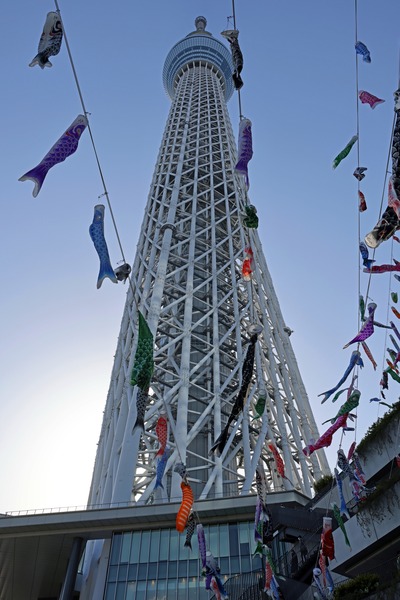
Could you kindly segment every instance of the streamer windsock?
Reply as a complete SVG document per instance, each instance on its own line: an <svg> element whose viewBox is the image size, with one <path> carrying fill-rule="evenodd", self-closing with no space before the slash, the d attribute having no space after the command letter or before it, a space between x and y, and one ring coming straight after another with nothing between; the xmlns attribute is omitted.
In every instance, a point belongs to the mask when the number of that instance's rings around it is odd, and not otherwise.
<svg viewBox="0 0 400 600"><path fill-rule="evenodd" d="M241 175L243 175L245 179L247 189L249 189L248 164L253 155L252 140L252 133L251 128L252 124L250 120L246 118L241 118L239 125L238 154L238 161L235 167L235 171Z"/></svg>
<svg viewBox="0 0 400 600"><path fill-rule="evenodd" d="M352 148L357 141L359 136L355 135L354 135L345 147L335 158L332 165L333 169L336 169L340 163L350 152Z"/></svg>
<svg viewBox="0 0 400 600"><path fill-rule="evenodd" d="M255 229L258 228L259 220L256 207L252 205L245 205L245 211L246 215L243 219L243 223L246 227Z"/></svg>
<svg viewBox="0 0 400 600"><path fill-rule="evenodd" d="M144 317L140 311L138 311L139 326L138 329L138 341L133 368L132 369L130 382L132 386L136 385L143 390L148 390L153 372L154 368L153 351L153 336L147 323Z"/></svg>
<svg viewBox="0 0 400 600"><path fill-rule="evenodd" d="M351 357L349 364L344 374L336 386L330 390L329 390L318 395L320 396L324 396L323 401L322 399L321 404L325 402L329 397L337 391L345 381L349 375L356 365L360 366L360 368L363 368L364 364L362 360L361 355L359 351L353 351Z"/></svg>
<svg viewBox="0 0 400 600"><path fill-rule="evenodd" d="M139 429L144 430L144 418L147 404L148 400L148 395L147 391L141 390L143 389L138 388L137 393L136 406L137 410L137 414L135 423L133 428L132 433L134 432L136 428L141 428Z"/></svg>
<svg viewBox="0 0 400 600"><path fill-rule="evenodd" d="M268 443L268 447L272 453L273 454L276 465L277 470L279 474L282 478L286 478L285 473L285 468L283 460L276 447L274 443Z"/></svg>
<svg viewBox="0 0 400 600"><path fill-rule="evenodd" d="M264 413L265 409L266 401L266 392L260 390L259 395L257 401L254 406L254 409L256 413L252 420L258 419L262 417Z"/></svg>
<svg viewBox="0 0 400 600"><path fill-rule="evenodd" d="M171 453L171 449L167 446L162 456L158 459L156 471L156 480L155 484L154 489L160 488L164 489L162 481L165 471L168 459Z"/></svg>
<svg viewBox="0 0 400 600"><path fill-rule="evenodd" d="M310 444L303 448L303 452L306 456L310 456L313 452L317 450L325 447L329 447L332 443L333 435L336 431L342 427L345 428L347 424L347 419L348 415L346 414L340 416L334 424L314 443Z"/></svg>
<svg viewBox="0 0 400 600"><path fill-rule="evenodd" d="M359 93L359 97L360 101L364 104L369 104L369 106L373 109L380 104L386 101L382 99L381 99L366 91L360 89Z"/></svg>
<svg viewBox="0 0 400 600"><path fill-rule="evenodd" d="M156 458L162 455L164 452L167 442L168 428L168 424L167 419L165 415L161 414L157 420L156 429L156 433L158 441L160 446L158 451L156 455Z"/></svg>
<svg viewBox="0 0 400 600"><path fill-rule="evenodd" d="M97 283L97 289L100 288L105 278L109 278L113 283L119 283L111 264L108 249L104 234L104 221L105 205L99 204L94 207L94 215L92 223L89 228L89 233L100 260L100 265Z"/></svg>
<svg viewBox="0 0 400 600"><path fill-rule="evenodd" d="M360 398L360 391L355 390L350 396L346 402L341 406L338 412L334 418L330 420L332 424L334 423L339 416L350 413L354 408L358 407ZM322 423L323 424L329 422L329 419Z"/></svg>
<svg viewBox="0 0 400 600"><path fill-rule="evenodd" d="M18 181L30 180L34 182L34 188L32 193L33 197L37 196L43 184L45 178L49 170L54 166L62 162L77 150L80 137L88 124L87 118L83 115L79 115L66 131L57 141L36 167L25 173Z"/></svg>
<svg viewBox="0 0 400 600"><path fill-rule="evenodd" d="M333 560L335 556L334 547L334 543L332 527L332 517L323 517L323 523L321 539L321 549L323 556L327 557L329 560Z"/></svg>
<svg viewBox="0 0 400 600"><path fill-rule="evenodd" d="M363 266L370 268L375 261L376 260L370 259L369 258L369 253L367 245L364 242L360 242L359 247L360 252L363 260Z"/></svg>
<svg viewBox="0 0 400 600"><path fill-rule="evenodd" d="M210 453L216 450L221 454L225 447L231 423L237 419L239 415L243 410L246 401L253 372L255 352L255 346L257 339L257 334L253 334L250 341L242 367L242 382L239 391L227 422L223 430L215 442L210 451Z"/></svg>
<svg viewBox="0 0 400 600"><path fill-rule="evenodd" d="M239 31L235 29L231 30L226 30L220 33L228 40L230 45L234 70L232 76L234 86L236 90L240 90L243 85L243 82L240 74L243 68L243 55L238 42Z"/></svg>
<svg viewBox="0 0 400 600"><path fill-rule="evenodd" d="M351 545L346 532L345 525L341 516L340 511L336 504L333 504L333 513L336 520L345 537L345 542L349 547L351 550Z"/></svg>
<svg viewBox="0 0 400 600"><path fill-rule="evenodd" d="M334 471L335 477L337 484L338 492L340 503L340 515L344 515L349 519L350 519L350 515L347 508L343 493L343 484L342 479L338 471L335 466Z"/></svg>
<svg viewBox="0 0 400 600"><path fill-rule="evenodd" d="M197 535L198 539L199 553L202 565L202 569L205 570L206 566L206 543L204 529L202 525L203 524L198 524L197 527Z"/></svg>
<svg viewBox="0 0 400 600"><path fill-rule="evenodd" d="M388 264L376 265L372 265L370 269L364 268L362 271L366 273L379 274L390 272L400 272L400 261L395 261L397 260L393 259L395 264L394 265Z"/></svg>
<svg viewBox="0 0 400 600"><path fill-rule="evenodd" d="M191 513L188 518L186 529L186 536L184 546L190 548L191 551L192 549L191 540L194 533L196 527L195 518L193 514L194 513Z"/></svg>
<svg viewBox="0 0 400 600"><path fill-rule="evenodd" d="M370 52L367 47L363 42L359 41L357 41L355 45L356 53L362 56L362 60L367 63L371 63L371 59Z"/></svg>
<svg viewBox="0 0 400 600"><path fill-rule="evenodd" d="M369 338L373 334L374 330L374 314L377 307L376 303L370 302L367 307L369 313L368 317L361 328L358 334L349 342L343 347L345 349L350 345L354 343L362 342Z"/></svg>
<svg viewBox="0 0 400 600"><path fill-rule="evenodd" d="M181 482L182 498L182 502L176 517L176 530L182 534L188 522L189 515L193 506L194 498L193 492L190 485L183 481Z"/></svg>
<svg viewBox="0 0 400 600"><path fill-rule="evenodd" d="M391 238L400 227L400 205L399 201L400 195L400 88L394 94L395 108L394 108L396 115L392 141L392 147L391 151L392 157L392 175L389 181L388 200L388 205L375 227L365 237L366 244L371 248L376 248L382 242ZM386 272L384 271L373 271L376 272Z"/></svg>
<svg viewBox="0 0 400 600"><path fill-rule="evenodd" d="M31 67L38 65L43 69L46 67L52 67L52 63L49 61L49 57L57 55L60 51L63 35L62 23L59 14L56 12L48 12L40 39L38 47L38 53L29 65Z"/></svg>

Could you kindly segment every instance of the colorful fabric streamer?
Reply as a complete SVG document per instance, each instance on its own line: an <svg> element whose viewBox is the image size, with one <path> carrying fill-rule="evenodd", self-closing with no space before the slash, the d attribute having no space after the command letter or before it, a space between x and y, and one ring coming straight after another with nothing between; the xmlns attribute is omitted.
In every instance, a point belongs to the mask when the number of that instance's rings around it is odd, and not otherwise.
<svg viewBox="0 0 400 600"><path fill-rule="evenodd" d="M262 464L258 464L256 468L256 485L257 495L261 505L264 515L267 515L267 508L266 504L267 492L267 482L264 469Z"/></svg>
<svg viewBox="0 0 400 600"><path fill-rule="evenodd" d="M156 455L156 459L164 453L167 442L168 432L168 423L167 419L165 415L161 414L157 421L156 428L155 428L158 441L160 446L158 451Z"/></svg>
<svg viewBox="0 0 400 600"><path fill-rule="evenodd" d="M255 229L258 228L259 220L256 207L252 205L245 205L245 211L246 215L243 219L243 223L246 227Z"/></svg>
<svg viewBox="0 0 400 600"><path fill-rule="evenodd" d="M399 272L400 270L400 261L393 259L395 263L394 265L389 264L375 265L368 269L366 268L363 269L363 272L368 273L373 273L380 274L388 272Z"/></svg>
<svg viewBox="0 0 400 600"><path fill-rule="evenodd" d="M250 246L246 246L244 250L245 257L243 261L242 268L242 276L245 282L246 281L250 281L251 279L251 275L253 272L253 261L254 263L253 256L253 252L251 247Z"/></svg>
<svg viewBox="0 0 400 600"><path fill-rule="evenodd" d="M227 422L224 428L212 447L210 453L214 452L217 449L220 455L225 447L231 423L238 418L239 415L243 410L246 401L254 367L255 347L257 339L257 335L255 332L250 339L250 341L243 364L242 371L242 383Z"/></svg>
<svg viewBox="0 0 400 600"><path fill-rule="evenodd" d="M100 261L100 267L97 282L97 289L100 288L105 278L109 278L113 282L117 284L118 280L111 265L108 249L104 234L104 221L105 205L99 204L94 207L94 215L92 223L89 228L89 233L92 240Z"/></svg>
<svg viewBox="0 0 400 600"><path fill-rule="evenodd" d="M367 63L371 63L371 59L370 52L367 47L363 42L359 41L357 41L355 45L356 53L362 56L363 61Z"/></svg>
<svg viewBox="0 0 400 600"><path fill-rule="evenodd" d="M175 464L174 468L174 472L178 473L181 477L184 482L187 483L187 471L186 466L181 462L179 462Z"/></svg>
<svg viewBox="0 0 400 600"><path fill-rule="evenodd" d="M347 458L348 461L350 461L354 453L356 447L356 443L357 442L353 441L348 451Z"/></svg>
<svg viewBox="0 0 400 600"><path fill-rule="evenodd" d="M400 314L398 310L394 307L392 305L391 309L393 313L396 317L400 319Z"/></svg>
<svg viewBox="0 0 400 600"><path fill-rule="evenodd" d="M344 535L346 545L351 549L351 545L346 532L345 525L341 516L339 509L336 504L333 504L333 513L336 520L338 524Z"/></svg>
<svg viewBox="0 0 400 600"><path fill-rule="evenodd" d="M137 393L136 405L137 413L136 420L133 428L132 433L134 432L136 428L141 428L139 429L144 430L144 418L147 404L148 400L148 395L147 391L138 388Z"/></svg>
<svg viewBox="0 0 400 600"><path fill-rule="evenodd" d="M362 181L363 180L365 176L365 172L367 169L367 167L358 167L354 170L353 174L358 181Z"/></svg>
<svg viewBox="0 0 400 600"><path fill-rule="evenodd" d="M42 70L46 67L52 67L52 63L49 61L49 57L57 55L60 51L63 35L63 30L61 20L59 14L56 12L48 12L40 39L38 47L38 53L29 65L31 67L39 65Z"/></svg>
<svg viewBox="0 0 400 600"><path fill-rule="evenodd" d="M391 155L392 153L392 175L389 181L388 201L388 205L382 216L372 231L365 236L365 242L371 248L375 248L382 242L391 238L400 227L400 206L399 202L400 192L400 104L400 90L397 90L394 94L396 119L393 133ZM376 272L386 272L384 271L373 271ZM389 269L393 271L398 269Z"/></svg>
<svg viewBox="0 0 400 600"><path fill-rule="evenodd" d="M350 152L352 148L357 141L359 136L355 135L354 135L345 147L335 158L332 165L333 169L336 169L340 163Z"/></svg>
<svg viewBox="0 0 400 600"><path fill-rule="evenodd" d="M235 171L239 174L244 176L247 190L249 189L248 164L253 155L252 140L252 133L251 128L252 124L250 120L246 118L241 118L239 125L238 152L238 161L235 167Z"/></svg>
<svg viewBox="0 0 400 600"><path fill-rule="evenodd" d="M347 419L348 415L346 414L340 416L334 424L314 443L312 443L303 448L303 452L306 456L310 456L313 452L321 448L330 446L332 442L333 435L336 431L342 427L345 428L347 425Z"/></svg>
<svg viewBox="0 0 400 600"><path fill-rule="evenodd" d="M138 342L130 382L132 386L136 385L143 390L148 390L153 372L154 368L153 353L153 336L145 319L140 311L138 311L139 326L138 331Z"/></svg>
<svg viewBox="0 0 400 600"><path fill-rule="evenodd" d="M185 530L192 507L193 506L194 498L193 492L191 486L183 481L181 483L182 497L182 501L176 517L176 529L180 534Z"/></svg>
<svg viewBox="0 0 400 600"><path fill-rule="evenodd" d="M271 442L272 443L268 443L268 447L271 451L274 457L278 473L282 478L286 478L285 473L285 468L283 460L278 451L275 445Z"/></svg>
<svg viewBox="0 0 400 600"><path fill-rule="evenodd" d="M186 528L186 536L184 546L190 548L191 551L192 549L191 540L194 533L196 527L195 518L193 514L194 513L190 513L187 523Z"/></svg>
<svg viewBox="0 0 400 600"><path fill-rule="evenodd" d="M359 93L359 97L360 101L364 104L369 104L372 109L373 109L378 105L384 102L386 101L382 99L381 99L366 91L360 89Z"/></svg>
<svg viewBox="0 0 400 600"><path fill-rule="evenodd" d="M361 190L358 190L359 206L359 211L360 213L365 211L367 210L367 206L365 196Z"/></svg>
<svg viewBox="0 0 400 600"><path fill-rule="evenodd" d="M236 90L240 90L243 85L243 82L240 74L243 68L243 55L240 48L238 40L239 31L235 29L233 30L226 30L220 33L228 40L230 45L234 70L232 76L234 86Z"/></svg>
<svg viewBox="0 0 400 600"><path fill-rule="evenodd" d="M325 402L330 396L338 390L347 378L356 365L360 366L360 368L363 368L364 364L362 360L361 355L359 351L353 351L351 357L349 364L344 374L336 386L330 390L329 390L318 395L319 396L324 396L323 401L322 399L321 404Z"/></svg>
<svg viewBox="0 0 400 600"><path fill-rule="evenodd" d="M371 362L374 369L375 371L377 367L377 364L368 346L364 340L361 344L367 356Z"/></svg>
<svg viewBox="0 0 400 600"><path fill-rule="evenodd" d="M330 421L333 424L340 415L348 414L355 408L359 405L360 395L360 391L355 390L341 407L335 417L324 422L321 424L324 424Z"/></svg>
<svg viewBox="0 0 400 600"><path fill-rule="evenodd" d="M321 551L324 557L326 557L330 560L333 560L335 556L334 541L333 537L332 524L332 517L323 517L323 523L321 539Z"/></svg>
<svg viewBox="0 0 400 600"><path fill-rule="evenodd" d="M349 519L350 519L350 515L344 498L343 491L343 484L342 479L338 471L335 466L334 471L334 473L337 485L339 498L340 502L340 515L344 515Z"/></svg>
<svg viewBox="0 0 400 600"><path fill-rule="evenodd" d="M351 344L361 342L367 339L373 334L374 330L374 314L377 307L376 303L370 302L367 307L369 313L368 317L361 328L359 332L351 341L346 344L343 348L344 349L351 345Z"/></svg>
<svg viewBox="0 0 400 600"><path fill-rule="evenodd" d="M359 248L363 262L363 266L370 268L375 261L376 260L369 259L369 253L368 248L364 242L360 242L359 244Z"/></svg>
<svg viewBox="0 0 400 600"><path fill-rule="evenodd" d="M254 538L256 542L260 541L261 543L262 539L262 527L260 527L262 511L262 503L260 499L261 498L257 498L255 513L254 522Z"/></svg>
<svg viewBox="0 0 400 600"><path fill-rule="evenodd" d="M321 574L321 569L317 567L316 566L313 570L313 580L318 592L319 596L321 600L327 600L327 597L325 593L319 578Z"/></svg>
<svg viewBox="0 0 400 600"><path fill-rule="evenodd" d="M77 150L80 137L88 124L87 118L83 115L78 115L71 125L57 141L43 158L38 165L19 178L19 181L23 181L30 180L34 182L34 188L32 193L33 197L37 196L43 184L45 178L49 170L54 166L64 161Z"/></svg>
<svg viewBox="0 0 400 600"><path fill-rule="evenodd" d="M262 417L264 413L266 404L266 392L260 390L259 395L257 401L254 406L254 407L256 414L253 418L253 420L258 419Z"/></svg>
<svg viewBox="0 0 400 600"><path fill-rule="evenodd" d="M156 480L154 490L160 487L160 488L164 489L162 482L168 460L172 452L172 450L167 446L162 456L158 459L156 471Z"/></svg>
<svg viewBox="0 0 400 600"><path fill-rule="evenodd" d="M199 553L203 571L206 567L206 543L204 529L202 525L203 524L198 524L197 527L197 535L198 539Z"/></svg>

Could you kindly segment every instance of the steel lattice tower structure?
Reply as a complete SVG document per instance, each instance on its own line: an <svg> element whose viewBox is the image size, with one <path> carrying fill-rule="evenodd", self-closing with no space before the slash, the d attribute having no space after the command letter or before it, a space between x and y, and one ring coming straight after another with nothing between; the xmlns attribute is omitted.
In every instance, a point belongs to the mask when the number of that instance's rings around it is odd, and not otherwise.
<svg viewBox="0 0 400 600"><path fill-rule="evenodd" d="M172 470L176 461L185 463L196 499L219 498L253 493L256 466L261 462L264 466L270 491L294 488L311 497L312 482L329 470L324 453L318 452L307 458L300 449L312 438L318 438L318 432L289 338L290 331L285 325L256 229L249 229L243 226L244 206L249 203L243 180L235 173L236 147L226 103L233 93L231 53L226 46L205 30L206 20L198 16L195 30L174 46L167 56L163 73L164 84L172 102L150 189L121 327L97 454L88 506L133 502L144 504L154 500L156 439L155 426L159 413L166 413L169 424L169 444L173 451L167 465L163 494L155 499L164 501L181 499L180 476ZM145 419L145 431L133 430L136 417L136 389L129 384L136 349L138 309L144 315L154 336L155 367ZM255 369L245 409L232 428L226 448L220 457L209 451L227 420L240 385L242 364L253 327L261 329L256 346ZM244 248L250 244L254 252L255 264L251 282L244 282L241 272ZM285 462L287 480L279 477L266 443L269 438L277 445ZM254 405L261 393L266 395L266 408L262 419L255 419Z"/></svg>

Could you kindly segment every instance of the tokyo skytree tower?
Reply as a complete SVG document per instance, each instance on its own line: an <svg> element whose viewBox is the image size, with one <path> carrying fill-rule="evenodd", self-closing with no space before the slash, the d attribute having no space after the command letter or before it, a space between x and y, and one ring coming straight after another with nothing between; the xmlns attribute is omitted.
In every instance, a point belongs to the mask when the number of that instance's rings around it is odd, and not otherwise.
<svg viewBox="0 0 400 600"><path fill-rule="evenodd" d="M256 467L263 465L269 491L296 489L311 497L313 482L330 470L322 450L306 458L301 448L319 435L289 338L291 332L284 322L256 229L244 225L245 207L250 205L243 177L235 172L237 151L226 103L234 92L231 51L206 31L206 18L198 17L195 22L196 30L177 43L166 57L163 74L164 86L172 102L148 197L126 302L98 447L88 505L181 501L180 476L174 469L177 463L184 463L196 500L224 498L254 493ZM154 367L144 419L144 430L136 427L138 387L130 383L138 340L138 311L144 316L154 339ZM225 447L220 453L211 450L226 424L242 383L242 370L250 340L256 332L254 370L243 407L230 426ZM155 489L158 443L155 426L160 415L164 415L168 423L168 445L171 451L163 478L163 486ZM242 268L245 248L250 246L254 257L250 282L243 279ZM284 461L286 479L280 476L268 443L274 443ZM255 408L266 404L260 416Z"/></svg>

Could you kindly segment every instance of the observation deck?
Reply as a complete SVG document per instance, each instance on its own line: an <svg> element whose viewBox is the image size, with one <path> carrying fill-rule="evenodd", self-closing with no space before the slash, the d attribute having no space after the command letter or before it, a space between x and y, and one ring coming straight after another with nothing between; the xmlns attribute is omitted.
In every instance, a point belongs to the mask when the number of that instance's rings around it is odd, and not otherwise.
<svg viewBox="0 0 400 600"><path fill-rule="evenodd" d="M164 64L163 73L163 81L165 89L171 100L174 98L176 83L178 77L186 66L191 63L195 64L207 63L215 68L221 77L221 81L224 89L226 102L228 101L234 92L234 87L232 78L233 66L230 50L221 42L216 39L208 32L205 29L207 22L204 17L197 17L195 21L196 30L189 34L179 42L175 44L168 54Z"/></svg>

